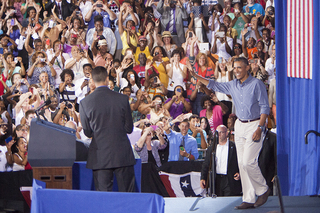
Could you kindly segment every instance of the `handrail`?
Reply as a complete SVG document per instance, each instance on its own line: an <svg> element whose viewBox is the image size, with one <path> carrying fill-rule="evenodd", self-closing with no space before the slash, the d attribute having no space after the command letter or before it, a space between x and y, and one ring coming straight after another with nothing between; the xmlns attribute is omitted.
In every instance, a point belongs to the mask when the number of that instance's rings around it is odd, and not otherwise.
<svg viewBox="0 0 320 213"><path fill-rule="evenodd" d="M308 144L308 135L311 133L313 133L317 135L318 136L320 136L320 132L318 132L314 130L310 130L306 132L305 137L305 144Z"/></svg>

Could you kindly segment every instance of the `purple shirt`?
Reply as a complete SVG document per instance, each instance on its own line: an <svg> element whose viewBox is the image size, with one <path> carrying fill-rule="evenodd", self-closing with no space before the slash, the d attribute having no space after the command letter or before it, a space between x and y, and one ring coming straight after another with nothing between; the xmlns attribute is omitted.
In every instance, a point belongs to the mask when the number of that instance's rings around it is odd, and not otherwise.
<svg viewBox="0 0 320 213"><path fill-rule="evenodd" d="M177 104L174 102L171 106L169 110L169 112L173 119L174 119L178 116L183 113L184 106L182 102L181 101ZM172 98L168 98L165 102L165 103L169 102ZM186 98L185 100L188 102L190 102L190 100Z"/></svg>

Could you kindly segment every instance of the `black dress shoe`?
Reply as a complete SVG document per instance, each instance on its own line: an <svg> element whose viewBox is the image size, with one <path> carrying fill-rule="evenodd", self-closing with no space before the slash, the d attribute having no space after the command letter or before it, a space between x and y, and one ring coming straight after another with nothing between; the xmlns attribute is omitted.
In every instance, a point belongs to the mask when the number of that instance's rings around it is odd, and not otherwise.
<svg viewBox="0 0 320 213"><path fill-rule="evenodd" d="M250 203L243 202L241 205L235 207L235 209L245 209L254 208L254 204Z"/></svg>
<svg viewBox="0 0 320 213"><path fill-rule="evenodd" d="M265 193L258 197L257 201L255 202L254 207L258 207L262 205L267 201L268 197L271 192L271 191L268 187L268 189Z"/></svg>

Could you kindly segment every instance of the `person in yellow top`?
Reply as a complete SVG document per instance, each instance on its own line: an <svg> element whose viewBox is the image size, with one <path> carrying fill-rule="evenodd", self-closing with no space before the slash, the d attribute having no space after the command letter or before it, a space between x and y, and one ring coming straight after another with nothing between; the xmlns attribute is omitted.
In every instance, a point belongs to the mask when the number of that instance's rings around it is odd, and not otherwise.
<svg viewBox="0 0 320 213"><path fill-rule="evenodd" d="M150 57L150 49L152 49L153 45L153 37L151 40L148 46L147 43L147 38L144 36L139 36L139 46L135 48L134 47L135 53L134 55L136 64L140 64L139 60L137 59L139 59L139 55L140 53L144 53L148 59L149 55ZM130 43L129 41L129 45L130 47Z"/></svg>
<svg viewBox="0 0 320 213"><path fill-rule="evenodd" d="M133 20L127 20L125 28L123 25L123 13L126 8L122 6L121 5L120 9L118 27L119 25L119 32L123 46L122 53L123 57L125 55L125 51L129 48L135 47L133 49L137 47L138 43L138 38L139 34L136 32L135 23ZM132 9L133 8L129 9L132 10Z"/></svg>
<svg viewBox="0 0 320 213"><path fill-rule="evenodd" d="M157 46L152 50L151 54L152 55L147 58L150 60L152 60L153 64L152 65L156 68L159 73L159 77L160 81L165 87L166 89L168 86L169 78L167 74L166 67L166 66L169 62L169 58L168 58L166 53L163 47Z"/></svg>

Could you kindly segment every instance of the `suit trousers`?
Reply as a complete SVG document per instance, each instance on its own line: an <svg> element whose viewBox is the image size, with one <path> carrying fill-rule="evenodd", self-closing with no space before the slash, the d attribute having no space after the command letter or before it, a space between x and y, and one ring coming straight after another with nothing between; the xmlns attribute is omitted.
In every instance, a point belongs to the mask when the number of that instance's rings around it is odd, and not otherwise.
<svg viewBox="0 0 320 213"><path fill-rule="evenodd" d="M128 167L123 167L107 169L93 170L93 175L95 187L97 191L112 191L113 187L113 180L114 174L115 174L117 181L118 187L118 191L121 192L134 192L135 190L135 181L134 166L126 166Z"/></svg>
<svg viewBox="0 0 320 213"><path fill-rule="evenodd" d="M258 165L258 157L263 144L263 140L264 134L261 134L260 141L256 142L252 140L253 133L257 130L259 124L259 120L246 123L236 120L235 125L235 143L237 151L238 162L242 187L243 195L243 202L251 203L255 203L255 195L259 196L265 193L269 189Z"/></svg>
<svg viewBox="0 0 320 213"><path fill-rule="evenodd" d="M215 182L216 180L215 187L215 191L217 196L231 196L231 189L228 182L228 178L227 175L216 174L216 177Z"/></svg>

